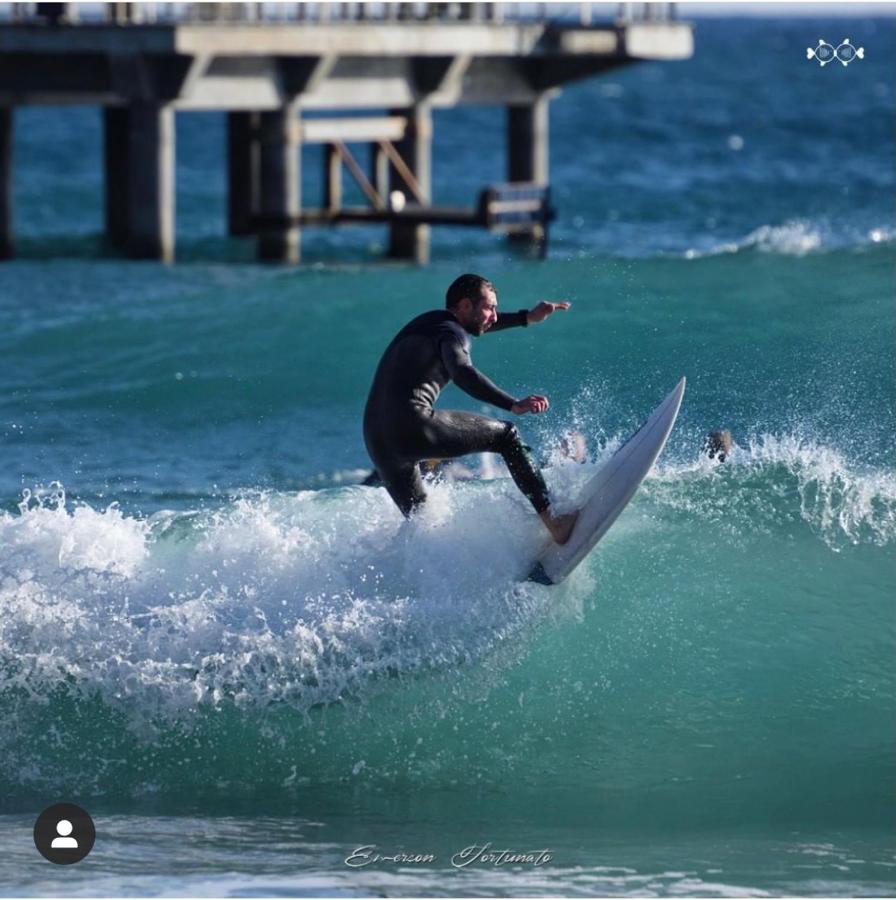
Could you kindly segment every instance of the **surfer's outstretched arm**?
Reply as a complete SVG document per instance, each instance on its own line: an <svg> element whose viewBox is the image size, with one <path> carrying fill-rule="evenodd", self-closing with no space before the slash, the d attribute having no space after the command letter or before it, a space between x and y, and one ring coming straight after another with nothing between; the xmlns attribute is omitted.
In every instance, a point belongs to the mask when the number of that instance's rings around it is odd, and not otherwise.
<svg viewBox="0 0 896 900"><path fill-rule="evenodd" d="M495 322L490 326L489 331L493 332L519 326L523 327L541 322L558 310L567 310L571 305L569 301L554 301L542 300L531 309L522 309L517 312L498 312Z"/></svg>
<svg viewBox="0 0 896 900"><path fill-rule="evenodd" d="M543 300L526 313L527 324L535 324L543 321L555 312L559 310L565 311L569 309L572 304L568 301L553 301Z"/></svg>

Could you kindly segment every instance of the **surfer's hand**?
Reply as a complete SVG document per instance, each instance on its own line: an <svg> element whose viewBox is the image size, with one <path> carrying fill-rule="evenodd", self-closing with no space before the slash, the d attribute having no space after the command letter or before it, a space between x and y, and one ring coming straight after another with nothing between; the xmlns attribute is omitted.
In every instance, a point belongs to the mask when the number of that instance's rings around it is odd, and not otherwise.
<svg viewBox="0 0 896 900"><path fill-rule="evenodd" d="M547 397L542 395L531 395L514 403L510 411L518 416L527 413L540 413L546 411L550 405Z"/></svg>
<svg viewBox="0 0 896 900"><path fill-rule="evenodd" d="M543 321L557 310L567 310L571 305L569 301L560 301L558 302L543 300L527 312L527 320L529 324L539 323Z"/></svg>

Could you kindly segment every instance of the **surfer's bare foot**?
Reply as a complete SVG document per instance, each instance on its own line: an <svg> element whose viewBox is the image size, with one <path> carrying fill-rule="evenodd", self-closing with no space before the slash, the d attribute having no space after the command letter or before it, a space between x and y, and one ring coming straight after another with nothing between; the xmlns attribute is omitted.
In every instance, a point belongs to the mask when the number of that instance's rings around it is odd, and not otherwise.
<svg viewBox="0 0 896 900"><path fill-rule="evenodd" d="M556 543L561 545L566 543L569 539L579 515L578 511L567 514L559 515L553 515L548 509L541 514L541 518Z"/></svg>

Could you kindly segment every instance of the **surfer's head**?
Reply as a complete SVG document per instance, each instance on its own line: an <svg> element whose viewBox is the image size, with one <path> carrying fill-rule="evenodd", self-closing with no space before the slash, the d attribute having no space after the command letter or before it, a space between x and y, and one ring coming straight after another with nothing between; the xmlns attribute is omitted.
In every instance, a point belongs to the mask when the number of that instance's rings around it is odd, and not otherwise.
<svg viewBox="0 0 896 900"><path fill-rule="evenodd" d="M575 429L570 429L560 436L559 446L560 454L565 458L573 461L577 463L585 463L587 460L587 444L585 436L579 431Z"/></svg>
<svg viewBox="0 0 896 900"><path fill-rule="evenodd" d="M718 430L708 434L704 440L703 451L709 459L713 459L720 463L725 462L727 458L731 453L733 448L733 443L730 431L726 430Z"/></svg>
<svg viewBox="0 0 896 900"><path fill-rule="evenodd" d="M497 318L497 298L494 286L491 282L481 276L469 273L460 276L453 281L446 294L446 306L455 316L466 331L475 336L481 335L493 325Z"/></svg>

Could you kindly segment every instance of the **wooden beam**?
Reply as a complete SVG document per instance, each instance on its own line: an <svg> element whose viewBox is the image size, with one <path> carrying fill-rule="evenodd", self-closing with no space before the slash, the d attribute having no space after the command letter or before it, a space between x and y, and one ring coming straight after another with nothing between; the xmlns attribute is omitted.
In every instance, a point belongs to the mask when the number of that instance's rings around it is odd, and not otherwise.
<svg viewBox="0 0 896 900"><path fill-rule="evenodd" d="M400 176L405 182L419 203L426 204L427 201L415 176L402 157L392 143L388 141L379 141L379 146L386 155Z"/></svg>
<svg viewBox="0 0 896 900"><path fill-rule="evenodd" d="M305 119L302 124L302 138L305 143L364 142L401 140L405 135L407 125L406 118L399 116L365 117L330 119Z"/></svg>
<svg viewBox="0 0 896 900"><path fill-rule="evenodd" d="M358 164L346 146L340 141L335 141L332 146L345 164L367 198L376 209L383 209L385 205L382 199L366 177Z"/></svg>
<svg viewBox="0 0 896 900"><path fill-rule="evenodd" d="M313 225L330 225L344 223L402 223L415 225L426 224L469 226L484 227L486 223L478 209L462 207L423 207L409 206L399 212L391 209L372 209L368 207L351 207L338 210L322 209L306 209L296 215L288 217L276 216L257 216L252 219L253 227L258 229Z"/></svg>

